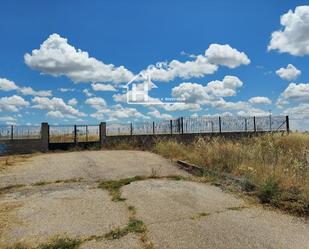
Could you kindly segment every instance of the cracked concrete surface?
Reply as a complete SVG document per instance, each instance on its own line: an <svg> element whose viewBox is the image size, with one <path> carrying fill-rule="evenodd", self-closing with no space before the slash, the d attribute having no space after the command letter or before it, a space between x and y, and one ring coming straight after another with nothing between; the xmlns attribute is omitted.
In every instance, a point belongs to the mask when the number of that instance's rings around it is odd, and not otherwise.
<svg viewBox="0 0 309 249"><path fill-rule="evenodd" d="M227 193L222 192L219 188L205 184L185 181L155 180L145 180L147 181L135 182L127 186L123 187L123 197L127 198L128 203L135 206L137 210L137 217L145 222L148 228L150 239L156 248L165 249L171 249L175 248L180 249L209 249L254 249L267 248L276 249L280 248L297 249L305 249L309 248L309 225L294 217L272 211L268 211L261 208L246 206L245 202Z"/></svg>
<svg viewBox="0 0 309 249"><path fill-rule="evenodd" d="M153 244L155 249L243 249L258 249L262 248L277 249L309 249L309 224L298 218L277 212L266 210L260 207L251 207L244 201L212 185L180 180L154 179L134 182L121 188L122 197L126 198L126 202L112 202L109 194L104 190L97 188L97 179L120 179L140 175L148 176L155 171L159 176L176 175L188 175L160 156L148 152L128 151L84 151L80 152L46 154L35 156L26 162L12 166L7 170L0 172L0 188L16 184L24 184L28 186L10 189L0 194L0 249L5 248L17 242L21 242L29 247L33 247L56 236L84 239L99 236L103 239L86 241L79 247L83 249L95 249L104 248L109 249L144 248L137 234L129 234L117 240L105 240L103 235L115 228L125 226L128 222L129 216L128 205L134 206L136 210L136 217L146 224L148 231L148 237ZM52 181L73 179L82 178L81 182L66 182L52 183ZM44 182L40 185L32 185L38 182Z"/></svg>

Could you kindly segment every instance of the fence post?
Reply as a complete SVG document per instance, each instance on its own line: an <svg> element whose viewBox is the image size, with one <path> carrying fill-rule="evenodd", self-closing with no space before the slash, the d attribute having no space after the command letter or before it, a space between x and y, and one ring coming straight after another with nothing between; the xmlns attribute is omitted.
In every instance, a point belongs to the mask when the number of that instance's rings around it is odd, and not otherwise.
<svg viewBox="0 0 309 249"><path fill-rule="evenodd" d="M107 132L106 131L106 122L101 122L99 126L99 129L100 143L102 149L104 147L104 143L106 139Z"/></svg>
<svg viewBox="0 0 309 249"><path fill-rule="evenodd" d="M152 125L153 127L152 126L153 129L153 135L155 135L155 123L154 120Z"/></svg>
<svg viewBox="0 0 309 249"><path fill-rule="evenodd" d="M45 123L41 123L41 137L42 147L42 151L44 152L48 151L49 147L49 127L48 123L44 122Z"/></svg>
<svg viewBox="0 0 309 249"><path fill-rule="evenodd" d="M269 118L270 122L270 131L272 131L272 116L270 114Z"/></svg>
<svg viewBox="0 0 309 249"><path fill-rule="evenodd" d="M254 125L254 132L256 132L256 117L254 115L253 119Z"/></svg>
<svg viewBox="0 0 309 249"><path fill-rule="evenodd" d="M13 135L14 129L12 124L11 127L11 140L13 140L14 136Z"/></svg>
<svg viewBox="0 0 309 249"><path fill-rule="evenodd" d="M209 121L211 122L211 131L213 134L214 130L214 125L213 121Z"/></svg>
<svg viewBox="0 0 309 249"><path fill-rule="evenodd" d="M286 119L286 130L288 134L290 132L289 123L289 117L287 114Z"/></svg>
<svg viewBox="0 0 309 249"><path fill-rule="evenodd" d="M133 125L134 124L130 123L130 134L132 137L133 133Z"/></svg>
<svg viewBox="0 0 309 249"><path fill-rule="evenodd" d="M219 116L219 133L222 133L221 118L221 116Z"/></svg>
<svg viewBox="0 0 309 249"><path fill-rule="evenodd" d="M75 124L74 126L74 142L76 145L77 141L77 128Z"/></svg>
<svg viewBox="0 0 309 249"><path fill-rule="evenodd" d="M247 118L245 118L245 130L247 133Z"/></svg>
<svg viewBox="0 0 309 249"><path fill-rule="evenodd" d="M173 132L173 125L172 127L173 123L172 125L172 120L170 120L170 133L172 136Z"/></svg>
<svg viewBox="0 0 309 249"><path fill-rule="evenodd" d="M184 134L183 119L183 117L180 118L181 126L181 134Z"/></svg>
<svg viewBox="0 0 309 249"><path fill-rule="evenodd" d="M86 142L88 142L88 125L86 125Z"/></svg>

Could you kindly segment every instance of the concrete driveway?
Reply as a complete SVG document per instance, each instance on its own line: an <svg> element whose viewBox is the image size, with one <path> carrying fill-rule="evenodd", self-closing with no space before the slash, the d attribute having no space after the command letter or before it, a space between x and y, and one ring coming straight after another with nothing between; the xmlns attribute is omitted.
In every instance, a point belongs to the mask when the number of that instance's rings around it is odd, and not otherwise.
<svg viewBox="0 0 309 249"><path fill-rule="evenodd" d="M284 249L309 249L309 224L298 218L252 205L243 200L216 187L189 179L189 175L162 157L148 152L128 151L84 151L80 152L57 153L36 155L23 162L19 162L0 172L0 248L14 247L18 242L26 248L33 248L57 238L69 238L79 240L79 248L85 249L108 248L118 249L122 248L191 249L243 249L259 248ZM121 201L113 201L111 196L120 190ZM98 188L100 180L106 186L119 187L118 189ZM145 176L142 178L133 178L136 176ZM130 180L123 181L124 177Z"/></svg>

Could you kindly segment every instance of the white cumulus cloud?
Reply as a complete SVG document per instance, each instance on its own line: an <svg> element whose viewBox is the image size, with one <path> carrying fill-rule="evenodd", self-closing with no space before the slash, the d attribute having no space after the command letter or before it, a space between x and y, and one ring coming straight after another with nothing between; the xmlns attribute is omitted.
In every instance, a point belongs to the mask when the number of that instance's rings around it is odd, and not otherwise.
<svg viewBox="0 0 309 249"><path fill-rule="evenodd" d="M54 117L66 117L71 118L78 117L82 117L86 116L86 115L75 108L67 104L63 101L63 99L55 97L51 98L43 97L34 97L31 101L35 104L31 107L38 109L44 110L48 110L49 111L48 115ZM60 116L59 112L60 113L62 114Z"/></svg>
<svg viewBox="0 0 309 249"><path fill-rule="evenodd" d="M247 66L250 62L250 60L248 57L244 52L240 52L236 49L227 44L223 45L219 44L211 44L207 50L205 51L205 55L210 63L227 66L227 67L231 68L235 68L243 64Z"/></svg>
<svg viewBox="0 0 309 249"><path fill-rule="evenodd" d="M17 90L18 88L18 87L14 82L9 80L5 78L0 78L0 91L8 91Z"/></svg>
<svg viewBox="0 0 309 249"><path fill-rule="evenodd" d="M24 99L20 96L16 95L15 95L8 97L4 97L0 98L0 111L17 112L21 109L21 108L26 107L29 105L29 102Z"/></svg>
<svg viewBox="0 0 309 249"><path fill-rule="evenodd" d="M69 105L73 106L77 105L78 102L76 98L73 98L69 100L68 103Z"/></svg>
<svg viewBox="0 0 309 249"><path fill-rule="evenodd" d="M300 77L301 71L297 69L294 65L290 64L288 64L286 68L281 68L276 71L276 74L281 78L285 80L292 81L290 80L295 80L299 75Z"/></svg>
<svg viewBox="0 0 309 249"><path fill-rule="evenodd" d="M17 90L24 95L30 95L34 96L47 97L52 96L52 91L50 90L42 90L38 91L34 90L30 87L22 87Z"/></svg>
<svg viewBox="0 0 309 249"><path fill-rule="evenodd" d="M283 52L289 53L295 56L303 56L309 54L309 6L307 5L305 6L296 6L294 13L291 9L288 12L281 16L280 22L283 27L283 29L273 32L272 34L270 43L267 50L277 50L282 53Z"/></svg>
<svg viewBox="0 0 309 249"><path fill-rule="evenodd" d="M41 44L39 49L35 49L30 53L26 53L24 57L25 63L30 67L43 73L55 76L66 76L74 82L112 82L114 83L127 82L134 76L131 72L122 66L117 67L112 64L106 64L92 57L86 52L76 48L69 44L67 39L62 37L58 34L52 34Z"/></svg>
<svg viewBox="0 0 309 249"><path fill-rule="evenodd" d="M106 109L107 105L105 100L103 98L99 97L91 97L93 98L89 98L84 102L88 105L89 105L95 109L99 111L103 109Z"/></svg>
<svg viewBox="0 0 309 249"><path fill-rule="evenodd" d="M255 96L257 97L253 97L249 99L249 103L254 104L271 104L272 102L269 98L261 96Z"/></svg>
<svg viewBox="0 0 309 249"><path fill-rule="evenodd" d="M309 83L302 83L298 84L294 83L290 83L286 89L282 92L277 102L278 105L280 106L286 104L290 101L294 101L298 102L303 101L309 101Z"/></svg>
<svg viewBox="0 0 309 249"><path fill-rule="evenodd" d="M94 83L92 84L91 85L93 90L96 91L116 91L115 87L109 84Z"/></svg>

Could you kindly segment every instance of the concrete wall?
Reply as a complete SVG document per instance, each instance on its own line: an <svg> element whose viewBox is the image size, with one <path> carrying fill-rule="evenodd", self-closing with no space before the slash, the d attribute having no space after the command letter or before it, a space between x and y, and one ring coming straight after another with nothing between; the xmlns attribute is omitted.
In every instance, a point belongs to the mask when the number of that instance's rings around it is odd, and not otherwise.
<svg viewBox="0 0 309 249"><path fill-rule="evenodd" d="M106 136L106 123L102 122L100 125L100 141L96 142L53 143L49 143L49 127L47 123L41 123L41 139L24 139L0 140L0 155L19 154L23 154L35 152L46 152L49 150L68 150L78 148L83 149L98 148L109 149L114 148L122 144L135 145L133 146L143 149L151 148L157 140L164 139L174 139L179 142L188 143L193 142L198 137L208 138L223 137L230 139L238 139L246 137L258 136L267 132L241 132L219 133L184 134L140 135L112 136Z"/></svg>
<svg viewBox="0 0 309 249"><path fill-rule="evenodd" d="M48 132L49 132L48 124L46 123L42 123L41 126L41 138L39 139L20 139L4 140L0 140L0 156L4 155L17 154L24 154L36 152L46 152L48 151L48 147L49 141L48 143L49 136Z"/></svg>

